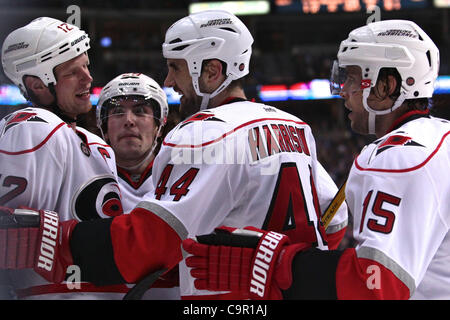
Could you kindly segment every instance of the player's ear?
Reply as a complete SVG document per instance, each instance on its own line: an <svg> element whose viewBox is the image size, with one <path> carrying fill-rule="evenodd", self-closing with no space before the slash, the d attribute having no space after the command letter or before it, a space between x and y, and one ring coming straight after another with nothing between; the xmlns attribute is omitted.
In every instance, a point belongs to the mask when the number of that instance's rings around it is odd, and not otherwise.
<svg viewBox="0 0 450 320"><path fill-rule="evenodd" d="M392 75L388 75L387 80L387 95L390 96L395 92L397 85L397 79Z"/></svg>
<svg viewBox="0 0 450 320"><path fill-rule="evenodd" d="M222 71L223 67L221 62L220 61L216 59L211 59L213 60L210 60L205 64L203 68L203 72L205 73L205 77L204 79L207 83L211 83L212 84L217 82L221 80L222 76Z"/></svg>
<svg viewBox="0 0 450 320"><path fill-rule="evenodd" d="M24 83L26 87L27 91L28 99L34 103L40 105L49 105L54 102L55 98L50 91L50 90L43 82L40 78L33 76L24 76Z"/></svg>
<svg viewBox="0 0 450 320"><path fill-rule="evenodd" d="M158 134L159 127L156 123L153 129L154 133L153 131L155 139L158 137L161 137L162 133L162 129Z"/></svg>
<svg viewBox="0 0 450 320"><path fill-rule="evenodd" d="M33 76L25 76L24 81L26 87L30 90L36 95L38 96L48 90L48 89L40 78Z"/></svg>

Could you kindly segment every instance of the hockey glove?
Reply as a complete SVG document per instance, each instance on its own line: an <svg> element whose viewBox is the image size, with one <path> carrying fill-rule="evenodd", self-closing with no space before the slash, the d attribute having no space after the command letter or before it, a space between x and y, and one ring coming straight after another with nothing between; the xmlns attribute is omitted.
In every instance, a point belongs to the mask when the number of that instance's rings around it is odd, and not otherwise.
<svg viewBox="0 0 450 320"><path fill-rule="evenodd" d="M197 289L204 290L237 292L242 298L259 299L282 299L281 290L286 290L292 285L292 274L291 267L293 258L298 252L309 248L310 244L305 243L291 245L288 236L276 232L262 230L251 227L240 229L225 227L219 227L213 234L198 236L194 239L187 239L183 241L183 248L189 253L194 255L186 258L186 265L192 268L191 274L195 279L194 284Z"/></svg>
<svg viewBox="0 0 450 320"><path fill-rule="evenodd" d="M75 220L60 222L56 212L46 210L22 209L13 209L4 207L0 207L0 258L0 269L21 269L32 268L39 274L48 281L58 283L62 282L65 278L67 267L73 263L69 243L70 234L77 223Z"/></svg>

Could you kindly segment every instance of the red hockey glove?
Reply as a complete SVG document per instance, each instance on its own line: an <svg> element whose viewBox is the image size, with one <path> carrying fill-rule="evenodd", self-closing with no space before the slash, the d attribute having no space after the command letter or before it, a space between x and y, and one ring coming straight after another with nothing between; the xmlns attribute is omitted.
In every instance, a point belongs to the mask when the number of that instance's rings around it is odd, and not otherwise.
<svg viewBox="0 0 450 320"><path fill-rule="evenodd" d="M69 243L69 237L77 221L71 220L64 222L60 222L56 212L46 210L22 209L13 209L4 207L0 207L0 258L0 269L19 269L32 268L39 274L48 281L58 283L62 282L65 278L67 267L73 263Z"/></svg>
<svg viewBox="0 0 450 320"><path fill-rule="evenodd" d="M183 248L189 253L194 255L186 258L186 265L192 268L191 275L196 279L194 283L196 288L202 290L239 292L241 297L253 299L282 299L281 291L289 288L292 283L291 265L295 254L310 247L310 244L298 244L290 245L288 237L277 232L261 230L251 227L240 229L225 227L219 227L214 234L199 236L194 239L187 239L183 241Z"/></svg>

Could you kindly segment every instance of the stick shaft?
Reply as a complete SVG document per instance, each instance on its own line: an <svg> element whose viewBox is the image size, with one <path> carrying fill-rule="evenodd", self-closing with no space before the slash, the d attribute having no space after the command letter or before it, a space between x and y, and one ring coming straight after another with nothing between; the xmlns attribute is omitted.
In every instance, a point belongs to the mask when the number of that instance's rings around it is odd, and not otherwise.
<svg viewBox="0 0 450 320"><path fill-rule="evenodd" d="M326 229L337 212L341 205L345 200L345 191L346 181L345 181L326 210L321 219L325 229Z"/></svg>

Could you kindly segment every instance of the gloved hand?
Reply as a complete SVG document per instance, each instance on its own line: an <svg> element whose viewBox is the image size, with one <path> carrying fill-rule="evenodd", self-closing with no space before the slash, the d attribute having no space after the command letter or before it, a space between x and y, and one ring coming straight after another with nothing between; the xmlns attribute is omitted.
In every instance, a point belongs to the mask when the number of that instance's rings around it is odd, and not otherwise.
<svg viewBox="0 0 450 320"><path fill-rule="evenodd" d="M304 243L291 245L288 236L276 232L262 230L251 227L240 229L225 227L216 228L215 233L199 236L194 239L187 239L183 241L183 248L189 253L194 255L186 258L186 265L191 268L191 274L195 279L194 284L196 288L202 290L239 292L241 297L253 299L282 299L281 291L289 288L292 283L292 261L297 252L310 248L310 244Z"/></svg>
<svg viewBox="0 0 450 320"><path fill-rule="evenodd" d="M71 233L78 221L72 220L60 222L57 213L49 210L36 210L28 208L13 209L5 207L0 207L0 258L0 269L19 269L32 268L39 274L48 281L58 283L62 282L65 279L67 267L73 263L69 242Z"/></svg>

